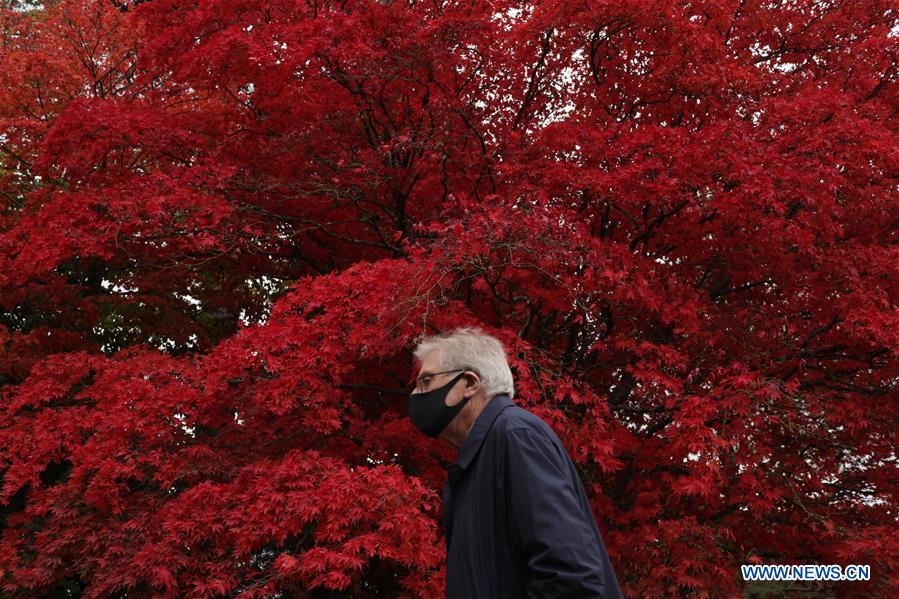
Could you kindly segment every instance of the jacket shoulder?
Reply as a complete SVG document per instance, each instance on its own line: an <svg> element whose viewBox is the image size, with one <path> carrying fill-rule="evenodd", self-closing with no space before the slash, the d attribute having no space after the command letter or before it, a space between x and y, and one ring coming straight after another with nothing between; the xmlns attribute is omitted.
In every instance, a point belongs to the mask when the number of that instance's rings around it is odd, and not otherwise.
<svg viewBox="0 0 899 599"><path fill-rule="evenodd" d="M496 423L497 432L503 437L506 437L510 431L521 429L526 429L539 434L549 437L553 442L557 442L558 438L550 426L543 420L531 412L517 405L513 405L503 409Z"/></svg>

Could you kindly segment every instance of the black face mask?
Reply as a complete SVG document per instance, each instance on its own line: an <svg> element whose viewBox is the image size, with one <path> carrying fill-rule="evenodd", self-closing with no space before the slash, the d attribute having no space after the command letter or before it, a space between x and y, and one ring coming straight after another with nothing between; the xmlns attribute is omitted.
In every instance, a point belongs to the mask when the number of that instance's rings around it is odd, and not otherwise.
<svg viewBox="0 0 899 599"><path fill-rule="evenodd" d="M470 398L466 398L454 406L446 406L445 401L447 396L457 382L466 372L462 372L447 384L427 392L410 394L408 401L408 414L412 421L422 432L430 437L437 438L446 427L463 408Z"/></svg>

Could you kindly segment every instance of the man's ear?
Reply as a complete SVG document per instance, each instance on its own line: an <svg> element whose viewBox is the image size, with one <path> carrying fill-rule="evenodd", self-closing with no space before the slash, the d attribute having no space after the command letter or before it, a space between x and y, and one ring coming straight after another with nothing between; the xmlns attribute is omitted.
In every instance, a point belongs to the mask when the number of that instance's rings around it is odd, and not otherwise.
<svg viewBox="0 0 899 599"><path fill-rule="evenodd" d="M464 376L465 382L464 394L467 396L473 396L480 390L481 386L479 376L473 371L468 370ZM472 395L468 395L470 391Z"/></svg>

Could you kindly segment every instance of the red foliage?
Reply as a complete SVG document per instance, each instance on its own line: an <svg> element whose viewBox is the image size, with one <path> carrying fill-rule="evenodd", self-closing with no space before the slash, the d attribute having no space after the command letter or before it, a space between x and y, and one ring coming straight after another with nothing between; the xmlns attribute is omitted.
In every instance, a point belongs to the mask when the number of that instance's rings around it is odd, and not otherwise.
<svg viewBox="0 0 899 599"><path fill-rule="evenodd" d="M896 594L896 382L899 371L896 34L893 3L879 0L796 1L633 2L238 2L234 0L117 2L59 0L36 12L0 8L0 192L6 200L0 227L0 590L12 598L71 591L90 597L325 596L330 588L359 597L443 596L444 556L439 490L455 451L419 434L404 415L415 336L467 324L486 326L505 343L516 380L516 400L558 431L581 471L621 586L628 596L731 596L741 594L740 563L871 564L872 581L819 585L840 594Z"/></svg>

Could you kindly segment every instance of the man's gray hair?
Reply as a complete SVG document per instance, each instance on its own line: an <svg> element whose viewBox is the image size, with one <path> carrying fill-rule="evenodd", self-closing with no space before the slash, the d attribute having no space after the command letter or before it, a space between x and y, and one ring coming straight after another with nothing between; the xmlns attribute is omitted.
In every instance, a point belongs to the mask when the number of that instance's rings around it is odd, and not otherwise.
<svg viewBox="0 0 899 599"><path fill-rule="evenodd" d="M465 327L456 329L448 334L443 334L426 337L419 342L412 354L420 364L431 351L438 350L439 371L456 369L474 370L478 375L485 392L489 399L500 393L507 393L510 398L514 398L514 385L512 373L508 364L505 350L501 342L478 327Z"/></svg>

